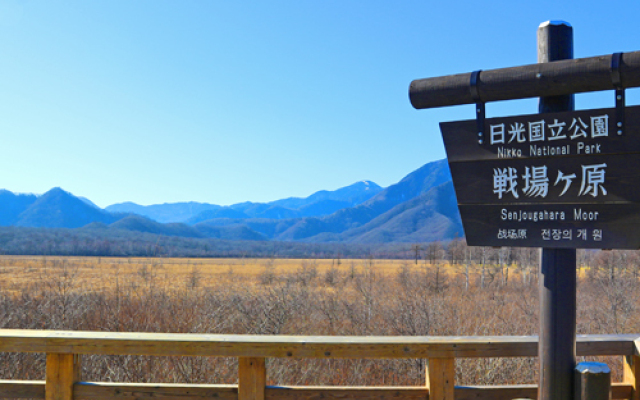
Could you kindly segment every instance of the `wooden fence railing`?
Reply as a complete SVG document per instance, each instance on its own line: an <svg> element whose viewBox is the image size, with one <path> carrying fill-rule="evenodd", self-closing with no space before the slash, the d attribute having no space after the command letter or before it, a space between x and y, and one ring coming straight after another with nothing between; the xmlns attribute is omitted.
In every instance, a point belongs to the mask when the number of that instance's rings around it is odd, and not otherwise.
<svg viewBox="0 0 640 400"><path fill-rule="evenodd" d="M48 400L122 399L129 400L158 397L167 400L210 398L221 400L361 399L376 400L406 399L411 400L450 400L536 398L537 385L483 386L465 387L455 386L455 358L509 357L536 357L538 344L537 337L366 337L276 336L189 334L123 333L69 331L0 330L0 352L25 352L46 353L46 381L0 381L0 398L40 398ZM265 358L335 358L376 359L421 358L428 359L427 382L423 387L266 387ZM114 355L191 356L219 356L239 358L238 385L202 385L81 382L79 373L82 354ZM576 353L580 356L624 356L624 381L612 385L612 399L640 399L640 340L637 335L587 335L578 337Z"/></svg>

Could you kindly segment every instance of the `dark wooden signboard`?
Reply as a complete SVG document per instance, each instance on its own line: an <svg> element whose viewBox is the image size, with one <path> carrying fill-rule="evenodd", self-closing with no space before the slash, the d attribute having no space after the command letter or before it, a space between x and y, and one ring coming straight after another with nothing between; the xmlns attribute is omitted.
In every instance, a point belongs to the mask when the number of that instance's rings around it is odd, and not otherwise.
<svg viewBox="0 0 640 400"><path fill-rule="evenodd" d="M489 246L520 246L525 247L635 249L640 248L640 106L625 108L625 130L618 127L615 109L603 109L526 115L486 120L483 135L479 136L476 120L441 123L441 129L468 245Z"/></svg>

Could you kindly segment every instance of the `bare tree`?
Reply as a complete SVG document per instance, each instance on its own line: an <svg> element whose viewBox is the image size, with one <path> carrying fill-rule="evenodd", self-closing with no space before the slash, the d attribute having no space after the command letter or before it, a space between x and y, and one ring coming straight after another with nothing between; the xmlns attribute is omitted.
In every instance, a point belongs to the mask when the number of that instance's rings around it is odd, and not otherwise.
<svg viewBox="0 0 640 400"><path fill-rule="evenodd" d="M415 263L417 265L420 258L421 251L423 250L423 246L419 244L413 244L411 247L411 249L414 255Z"/></svg>

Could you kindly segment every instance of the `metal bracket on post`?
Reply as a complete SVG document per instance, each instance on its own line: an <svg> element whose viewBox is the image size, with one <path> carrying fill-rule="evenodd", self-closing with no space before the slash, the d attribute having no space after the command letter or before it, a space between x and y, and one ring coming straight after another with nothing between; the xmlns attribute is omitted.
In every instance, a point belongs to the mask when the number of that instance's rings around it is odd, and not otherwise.
<svg viewBox="0 0 640 400"><path fill-rule="evenodd" d="M478 70L471 73L470 80L470 91L472 99L475 103L476 115L478 138L478 143L483 145L484 141L485 109L485 104L480 98L478 88L479 76L482 70Z"/></svg>
<svg viewBox="0 0 640 400"><path fill-rule="evenodd" d="M613 53L611 61L611 76L613 85L615 89L616 120L616 130L618 135L623 135L625 127L625 90L622 85L620 70L620 66L622 59L622 53Z"/></svg>

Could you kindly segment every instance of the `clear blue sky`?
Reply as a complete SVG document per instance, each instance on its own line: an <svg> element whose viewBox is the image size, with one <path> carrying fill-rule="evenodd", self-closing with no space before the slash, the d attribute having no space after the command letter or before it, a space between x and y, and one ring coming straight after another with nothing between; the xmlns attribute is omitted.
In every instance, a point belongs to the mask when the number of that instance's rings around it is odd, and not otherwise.
<svg viewBox="0 0 640 400"><path fill-rule="evenodd" d="M411 79L534 63L536 59L536 29L545 20L565 20L573 24L576 58L640 49L640 1L309 1L113 1L57 1L1 0L0 5L0 187L17 192L43 193L55 185L90 199L102 206L130 200L142 204L189 201L229 204L244 201L268 201L290 196L306 196L319 189L335 189L366 178L386 187L427 162L445 157L437 122L469 118L474 114L469 106L416 111L409 104L407 92ZM489 116L534 113L537 107L534 100L488 104ZM613 93L577 96L577 108L613 107ZM640 104L637 90L629 90L628 104Z"/></svg>

